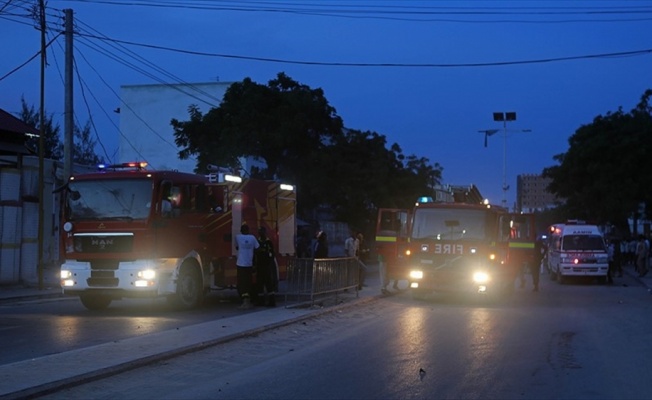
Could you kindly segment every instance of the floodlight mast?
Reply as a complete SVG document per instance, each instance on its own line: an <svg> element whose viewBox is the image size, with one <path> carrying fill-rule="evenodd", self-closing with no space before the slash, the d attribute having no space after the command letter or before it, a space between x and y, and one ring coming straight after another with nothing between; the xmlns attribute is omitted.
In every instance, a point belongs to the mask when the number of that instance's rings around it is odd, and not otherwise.
<svg viewBox="0 0 652 400"><path fill-rule="evenodd" d="M507 162L507 122L516 120L516 112L494 112L493 117L494 121L503 122L503 175L502 192L503 190L502 206L507 208L507 190L509 189L509 185L507 185L506 166ZM479 132L485 133L485 140L484 144L487 148L487 138L498 132L498 129L491 129L487 130L480 130ZM518 132L531 132L531 129L522 129Z"/></svg>

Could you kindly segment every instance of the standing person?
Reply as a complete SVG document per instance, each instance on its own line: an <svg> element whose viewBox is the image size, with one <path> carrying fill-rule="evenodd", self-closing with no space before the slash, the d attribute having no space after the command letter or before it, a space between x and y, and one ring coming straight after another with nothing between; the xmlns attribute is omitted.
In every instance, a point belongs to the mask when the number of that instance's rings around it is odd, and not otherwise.
<svg viewBox="0 0 652 400"><path fill-rule="evenodd" d="M255 260L256 270L256 292L258 296L263 295L263 298L258 297L258 305L265 305L265 295L267 298L267 306L272 307L276 307L275 296L277 290L278 280L276 261L276 256L272 241L267 237L266 228L261 226L259 229L259 235L258 240L259 246L256 252Z"/></svg>
<svg viewBox="0 0 652 400"><path fill-rule="evenodd" d="M247 224L243 224L240 230L240 234L236 235L236 242L237 258L236 262L237 272L237 286L238 292L242 299L242 303L239 309L248 309L252 307L251 301L252 289L252 280L254 269L253 263L254 259L254 251L259 247L259 243L255 236L251 235Z"/></svg>
<svg viewBox="0 0 652 400"><path fill-rule="evenodd" d="M615 269L618 273L618 277L622 277L623 275L623 256L622 251L621 240L614 240L614 259Z"/></svg>
<svg viewBox="0 0 652 400"><path fill-rule="evenodd" d="M637 270L637 260L636 251L638 243L638 242L635 238L631 238L629 241L628 246L628 262L633 265L634 265L634 269Z"/></svg>
<svg viewBox="0 0 652 400"><path fill-rule="evenodd" d="M367 259L368 254L369 250L366 246L362 232L358 232L356 236L358 243L357 257L364 263Z"/></svg>
<svg viewBox="0 0 652 400"><path fill-rule="evenodd" d="M348 257L355 257L357 252L356 245L356 237L354 231L350 231L350 234L345 241L344 246L345 256Z"/></svg>
<svg viewBox="0 0 652 400"><path fill-rule="evenodd" d="M362 247L364 242L364 238L361 232L359 231L355 237L355 256L357 261L359 265L359 285L358 289L362 291L362 287L367 285L364 284L367 272L367 268L366 264L362 260Z"/></svg>
<svg viewBox="0 0 652 400"><path fill-rule="evenodd" d="M541 265L543 258L543 254L544 248L542 239L535 240L535 246L534 250L533 259L529 264L529 268L531 276L532 276L533 292L538 292L539 290L540 273Z"/></svg>
<svg viewBox="0 0 652 400"><path fill-rule="evenodd" d="M615 244L612 239L608 241L607 246L608 264L607 279L609 284L613 284L613 276L615 268Z"/></svg>
<svg viewBox="0 0 652 400"><path fill-rule="evenodd" d="M644 235L640 235L639 238L636 249L636 264L637 272L639 273L639 277L642 277L646 275L648 271L647 268L647 260L648 256L647 252L647 248Z"/></svg>
<svg viewBox="0 0 652 400"><path fill-rule="evenodd" d="M327 234L323 231L319 231L317 235L314 252L314 258L327 258L329 252L328 247Z"/></svg>
<svg viewBox="0 0 652 400"><path fill-rule="evenodd" d="M359 258L360 251L359 250L360 242L355 232L351 229L350 235L345 242L345 256L348 257L354 258L358 264L359 271L358 282L358 290L361 290L364 285L364 279L365 281L367 267Z"/></svg>
<svg viewBox="0 0 652 400"><path fill-rule="evenodd" d="M297 241L296 250L298 258L311 258L311 241L307 232L305 229L300 229L298 234Z"/></svg>

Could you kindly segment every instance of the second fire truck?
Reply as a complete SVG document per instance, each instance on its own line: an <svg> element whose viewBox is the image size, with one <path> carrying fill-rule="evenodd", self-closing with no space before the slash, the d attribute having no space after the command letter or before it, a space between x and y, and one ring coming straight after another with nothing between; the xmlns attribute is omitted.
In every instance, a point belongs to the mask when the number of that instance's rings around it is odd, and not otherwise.
<svg viewBox="0 0 652 400"><path fill-rule="evenodd" d="M485 204L473 204L461 202L435 202L430 198L421 198L412 210L380 209L377 230L377 250L382 262L386 263L390 279L403 279L409 281L409 288L416 297L422 297L435 292L446 292L486 294L500 294L513 290L516 278L520 276L527 264L536 260L534 252L536 236L533 214L514 214L501 207Z"/></svg>

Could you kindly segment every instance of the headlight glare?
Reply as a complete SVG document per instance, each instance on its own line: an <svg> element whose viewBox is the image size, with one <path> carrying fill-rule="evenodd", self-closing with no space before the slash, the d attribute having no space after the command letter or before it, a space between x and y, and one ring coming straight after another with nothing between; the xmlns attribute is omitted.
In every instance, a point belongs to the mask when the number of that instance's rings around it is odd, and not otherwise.
<svg viewBox="0 0 652 400"><path fill-rule="evenodd" d="M422 279L423 277L423 271L419 270L412 270L414 271L410 271L409 276L412 279Z"/></svg>
<svg viewBox="0 0 652 400"><path fill-rule="evenodd" d="M152 280L156 278L156 274L155 270L149 269L141 271L138 272L138 277L142 279L148 280Z"/></svg>
<svg viewBox="0 0 652 400"><path fill-rule="evenodd" d="M489 281L489 275L485 272L478 271L473 274L473 279L475 283L485 283Z"/></svg>

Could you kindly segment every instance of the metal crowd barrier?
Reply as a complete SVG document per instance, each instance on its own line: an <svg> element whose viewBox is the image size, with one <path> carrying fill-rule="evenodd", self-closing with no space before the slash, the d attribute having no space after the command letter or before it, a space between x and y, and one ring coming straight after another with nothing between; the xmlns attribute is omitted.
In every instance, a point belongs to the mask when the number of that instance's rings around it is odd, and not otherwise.
<svg viewBox="0 0 652 400"><path fill-rule="evenodd" d="M317 297L333 294L337 297L338 293L351 289L355 290L356 297L358 297L359 273L359 263L354 257L341 258L314 259L302 258L296 258L288 260L285 299L287 306L288 298L293 296L300 300L309 301L312 306Z"/></svg>

